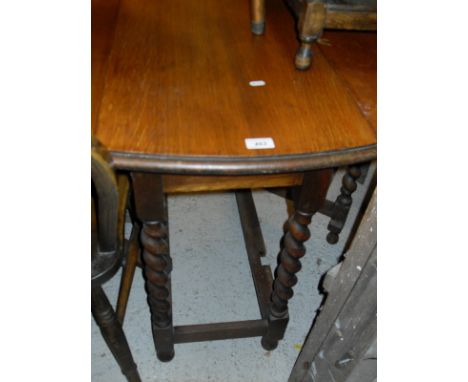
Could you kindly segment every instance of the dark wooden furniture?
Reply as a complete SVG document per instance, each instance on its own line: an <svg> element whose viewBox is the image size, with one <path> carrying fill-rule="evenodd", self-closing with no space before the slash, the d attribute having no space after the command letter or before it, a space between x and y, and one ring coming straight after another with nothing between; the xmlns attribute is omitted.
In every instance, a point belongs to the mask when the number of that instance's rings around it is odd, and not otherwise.
<svg viewBox="0 0 468 382"><path fill-rule="evenodd" d="M281 0L271 0L266 19L272 31L260 39L238 26L244 23L249 4L222 0L206 0L201 7L197 0L176 1L125 0L117 1L93 0L92 62L93 68L93 133L109 151L114 169L131 174L136 214L142 225L141 241L144 267L156 351L160 360L167 361L173 358L175 343L258 336L266 349L273 349L284 335L289 318L287 307L305 249L303 243L311 236L308 227L314 214L322 207L334 167L372 161L376 156L376 130L369 117L368 107L376 106L368 88L375 88L375 68L369 62L375 62L375 36L356 34L336 37L336 41L357 41L361 46L352 51L351 63L366 63L362 67L344 68L334 64L325 51L317 51L314 71L300 72L290 65L289 58L295 51L293 22ZM235 191L261 315L257 320L173 327L172 321L170 231L166 198L168 193L212 190ZM298 186L295 196L296 209L289 221L275 275L259 261L265 250L257 216L249 188ZM249 148L245 140L251 138L264 149ZM264 81L265 86L251 86L251 81ZM327 36L334 45L334 34Z"/></svg>
<svg viewBox="0 0 468 382"><path fill-rule="evenodd" d="M98 146L96 142L93 142L91 158L92 192L92 230L91 235L92 239L91 258L91 307L93 316L100 329L104 339L128 381L133 382L140 382L140 378L124 333L121 324L102 288L102 284L111 278L121 265L121 257L124 252L123 221L127 198L128 182L126 177L116 178L109 164L105 151ZM126 297L120 302L126 304Z"/></svg>
<svg viewBox="0 0 468 382"><path fill-rule="evenodd" d="M369 31L375 31L377 28L377 0L286 0L289 6L297 20L297 29L300 45L296 53L295 60L296 69L305 70L309 68L312 62L312 46L322 35L324 29L364 30ZM259 35L263 34L265 29L265 16L266 0L251 0L251 27L252 33Z"/></svg>

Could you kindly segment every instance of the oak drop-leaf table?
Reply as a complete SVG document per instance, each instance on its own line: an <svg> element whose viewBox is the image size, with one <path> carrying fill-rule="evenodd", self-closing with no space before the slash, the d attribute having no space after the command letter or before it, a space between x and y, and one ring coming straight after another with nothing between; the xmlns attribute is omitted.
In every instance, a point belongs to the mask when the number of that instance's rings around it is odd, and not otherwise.
<svg viewBox="0 0 468 382"><path fill-rule="evenodd" d="M305 72L297 71L290 61L296 48L293 20L282 0L270 0L266 18L269 28L263 37L252 35L249 28L249 3L226 0L183 0L92 0L92 133L110 154L114 168L131 175L136 214L142 225L141 244L155 346L159 359L169 361L174 355L174 343L256 336L261 336L263 348L273 349L284 335L289 317L287 307L305 249L303 243L311 236L308 227L312 217L323 205L333 168L370 161L376 159L376 37L374 33L327 32L323 37L327 45L319 45L311 69ZM172 321L169 237L166 194L209 190L235 190L248 254L262 316L259 320L174 327ZM274 281L270 268L261 265L260 260L264 247L250 189L296 186L295 211L290 220Z"/></svg>

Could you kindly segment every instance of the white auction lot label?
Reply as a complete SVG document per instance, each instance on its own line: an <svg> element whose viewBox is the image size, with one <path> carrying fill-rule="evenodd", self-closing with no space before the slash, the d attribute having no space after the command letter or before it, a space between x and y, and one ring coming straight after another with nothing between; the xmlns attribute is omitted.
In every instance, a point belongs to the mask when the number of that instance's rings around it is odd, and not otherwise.
<svg viewBox="0 0 468 382"><path fill-rule="evenodd" d="M272 138L268 137L263 137L265 138L246 138L245 140L245 144L247 149L271 149L275 148L275 144Z"/></svg>
<svg viewBox="0 0 468 382"><path fill-rule="evenodd" d="M250 81L249 84L250 86L255 87L261 87L266 85L266 82L262 80L256 80L254 81Z"/></svg>

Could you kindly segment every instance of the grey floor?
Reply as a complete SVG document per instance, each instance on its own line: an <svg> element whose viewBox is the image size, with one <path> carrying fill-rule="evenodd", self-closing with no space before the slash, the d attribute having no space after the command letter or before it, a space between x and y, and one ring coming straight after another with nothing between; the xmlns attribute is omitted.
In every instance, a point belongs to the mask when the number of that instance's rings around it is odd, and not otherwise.
<svg viewBox="0 0 468 382"><path fill-rule="evenodd" d="M348 222L337 245L330 245L325 241L328 218L319 214L314 217L311 227L312 238L306 243L307 253L302 260L303 267L298 275L299 283L294 287L295 294L289 304L290 322L284 338L273 352L265 351L260 344L260 338L253 338L195 343L175 345L175 357L170 363L162 363L156 358L152 340L149 314L141 271L137 269L128 305L124 326L128 341L143 381L180 382L226 381L286 382L322 298L318 290L319 278L336 263L346 238L370 177L364 185L359 185ZM173 306L173 317L175 325L255 319L260 317L247 259L234 195L229 193L210 193L204 194L169 196L169 211L171 242L171 253L174 265L172 274ZM274 269L283 225L288 216L285 200L265 191L254 191L254 197L268 253L263 262ZM105 344L96 325L92 320L92 382L125 381L119 368ZM120 276L119 273L103 287L112 302L116 301ZM328 195L329 199L334 200L339 191L342 173L338 173L333 182Z"/></svg>

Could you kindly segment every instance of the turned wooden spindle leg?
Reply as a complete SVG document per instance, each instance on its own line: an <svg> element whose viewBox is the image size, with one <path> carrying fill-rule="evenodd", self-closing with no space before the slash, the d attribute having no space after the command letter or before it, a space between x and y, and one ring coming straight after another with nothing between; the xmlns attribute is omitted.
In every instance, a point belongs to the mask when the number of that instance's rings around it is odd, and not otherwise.
<svg viewBox="0 0 468 382"><path fill-rule="evenodd" d="M119 365L123 373L129 382L139 382L141 381L127 341L125 335L114 311L110 303L101 286L92 287L91 296L91 303L92 313L95 320L101 331L103 337L108 346Z"/></svg>
<svg viewBox="0 0 468 382"><path fill-rule="evenodd" d="M340 193L335 202L335 211L327 227L329 231L327 238L327 242L331 244L335 244L339 241L339 236L345 224L352 202L352 194L357 190L357 184L356 180L361 176L361 170L359 166L353 166L348 167L346 172L342 179L342 185Z"/></svg>
<svg viewBox="0 0 468 382"><path fill-rule="evenodd" d="M260 35L264 34L265 26L265 0L250 0L251 8L251 30L253 34Z"/></svg>
<svg viewBox="0 0 468 382"><path fill-rule="evenodd" d="M172 318L171 282L172 261L169 250L169 241L167 207L167 202L163 190L161 177L155 174L133 173L132 176L137 218L142 221L141 240L143 251L144 273L146 280L146 287L151 314L151 320L154 343L159 360L166 362L171 360L174 356L174 332Z"/></svg>
<svg viewBox="0 0 468 382"><path fill-rule="evenodd" d="M127 305L135 271L138 261L140 250L138 240L140 230L138 225L135 221L130 239L126 262L123 268L121 281L117 303L116 310L117 317L121 324L123 324Z"/></svg>
<svg viewBox="0 0 468 382"><path fill-rule="evenodd" d="M304 0L303 8L300 12L298 24L298 35L300 41L300 45L295 58L295 64L297 69L301 70L305 70L309 68L311 64L313 55L312 48L313 43L319 38L323 30L325 23L326 10L322 0Z"/></svg>
<svg viewBox="0 0 468 382"><path fill-rule="evenodd" d="M296 210L290 218L288 222L288 228L283 238L283 247L279 256L279 264L276 270L276 275L271 296L270 310L268 320L268 330L266 335L261 339L262 346L267 350L272 350L278 345L278 341L283 338L289 318L288 311L288 300L292 298L293 294L293 287L297 282L297 278L295 274L301 269L301 263L299 259L304 256L305 252L304 242L308 240L310 236L310 232L308 227L314 214L320 209L325 199L330 182L332 171L328 170L321 170L308 173L304 175L304 180L296 204Z"/></svg>

